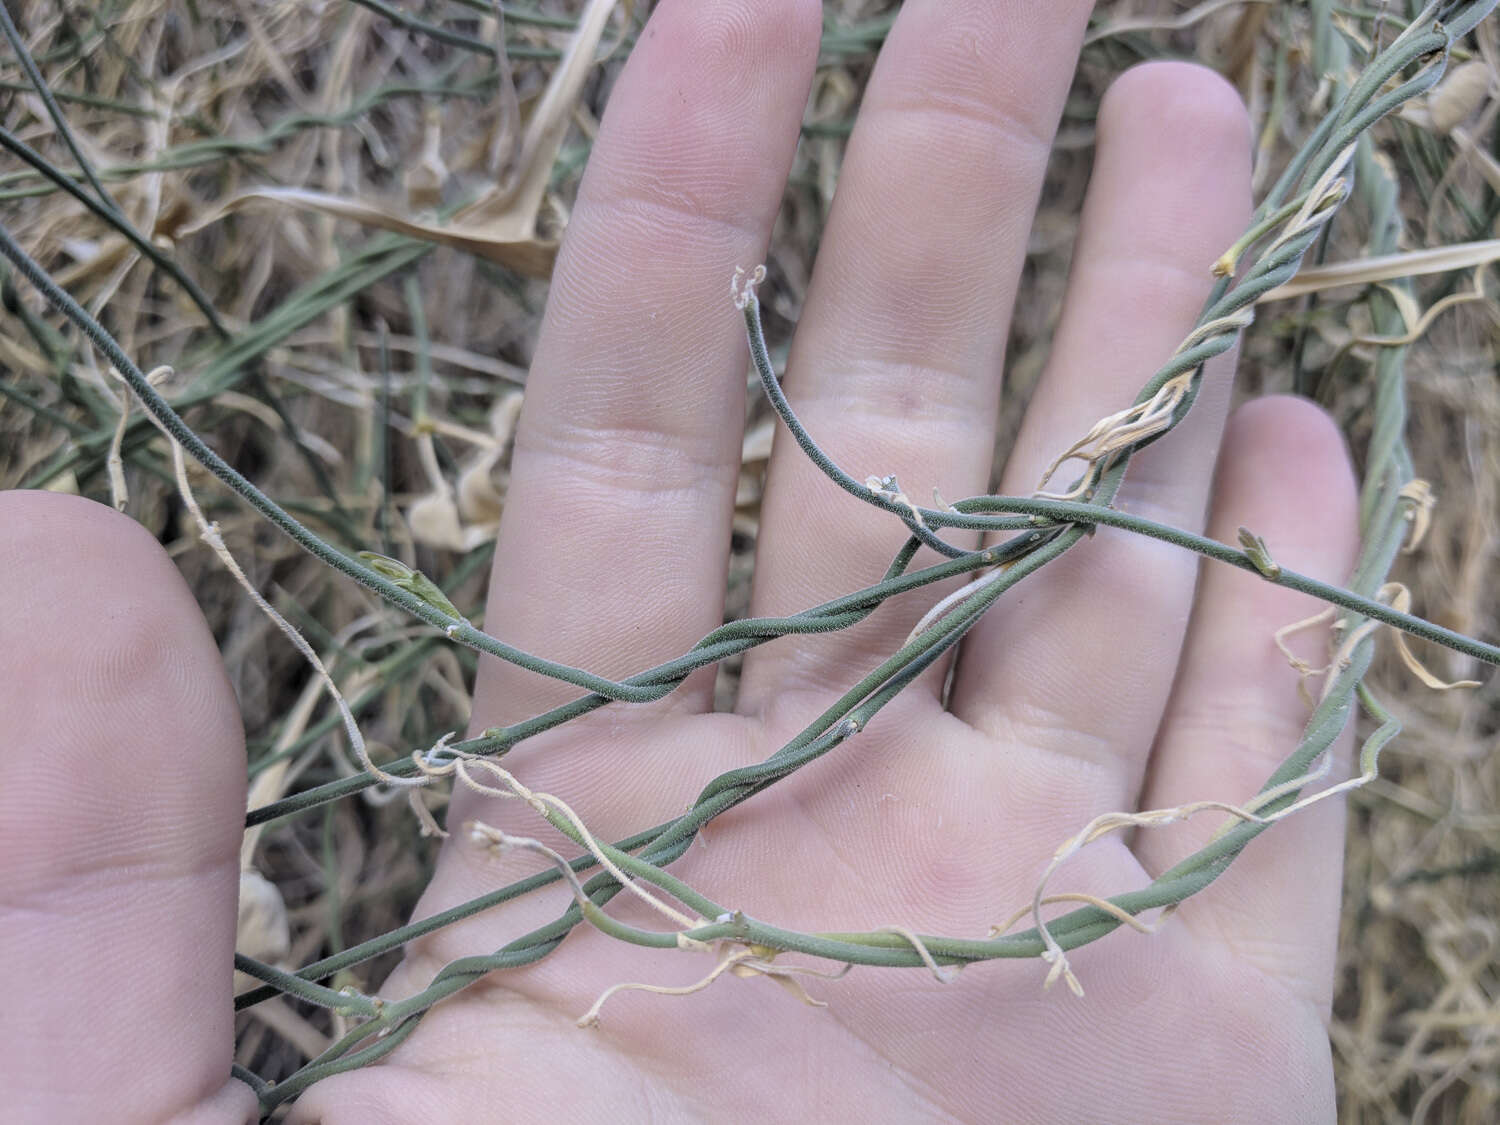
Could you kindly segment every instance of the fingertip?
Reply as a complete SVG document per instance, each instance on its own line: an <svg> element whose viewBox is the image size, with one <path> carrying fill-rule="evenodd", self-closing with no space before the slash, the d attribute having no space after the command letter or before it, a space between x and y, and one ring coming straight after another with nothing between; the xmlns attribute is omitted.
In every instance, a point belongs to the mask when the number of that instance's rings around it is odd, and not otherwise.
<svg viewBox="0 0 1500 1125"><path fill-rule="evenodd" d="M1001 481L1001 492L1029 493L1056 456L1131 399L1192 332L1214 287L1213 265L1244 230L1251 212L1250 132L1246 110L1232 87L1212 71L1184 62L1136 66L1114 82L1100 107L1095 157L1060 320L1046 370L1033 395ZM996 608L965 640L964 669L955 689L956 710L988 728L1000 720L992 699L1036 701L1048 682L1067 686L1078 672L1073 647L1057 641L1108 622L1116 637L1139 646L1136 662L1124 667L1100 653L1088 705L1058 698L1094 745L1136 748L1112 753L1118 792L1135 792L1144 748L1168 691L1192 592L1193 561L1124 536L1111 536L1028 583L1029 603ZM1206 365L1192 413L1171 433L1133 457L1117 503L1169 525L1197 530L1201 524L1232 385L1233 357L1220 355Z"/></svg>
<svg viewBox="0 0 1500 1125"><path fill-rule="evenodd" d="M1330 660L1329 625L1315 616L1326 606L1317 599L1243 570L1210 563L1204 574L1173 694L1160 728L1142 803L1164 809L1210 798L1244 805L1303 740L1311 705L1304 692L1316 692L1322 679L1312 671ZM1292 396L1268 396L1238 408L1229 421L1214 487L1209 535L1232 544L1241 526L1263 540L1276 566L1342 584L1358 551L1358 498L1351 461L1338 425L1314 403ZM1327 1012L1338 919L1344 807L1332 799L1273 826L1214 885L1182 911L1184 923L1280 982L1320 1014ZM1162 871L1208 840L1214 825L1206 818L1184 825L1173 838L1150 833L1139 840L1136 852L1151 871ZM1347 727L1332 745L1334 781L1345 777L1353 730Z"/></svg>
<svg viewBox="0 0 1500 1125"><path fill-rule="evenodd" d="M1215 71L1196 63L1177 61L1151 61L1131 67L1112 82L1101 103L1098 122L1101 140L1129 133L1144 133L1172 145L1192 149L1210 158L1228 160L1248 171L1251 152L1251 125L1247 108L1236 87Z"/></svg>
<svg viewBox="0 0 1500 1125"><path fill-rule="evenodd" d="M57 548L64 542L74 544L70 554L97 548L105 554L118 546L132 552L147 550L146 544L155 543L140 524L126 516L92 500L79 496L40 490L0 490L0 562L7 566L36 566L43 558L57 558ZM75 533L85 530L86 536L75 539Z"/></svg>
<svg viewBox="0 0 1500 1125"><path fill-rule="evenodd" d="M506 509L496 540L486 616L506 623L507 641L553 659L616 675L679 653L721 622L732 510L740 468L746 367L744 331L725 296L734 269L764 260L796 149L819 48L821 9L813 0L662 0L612 89L556 264L515 439ZM561 685L488 657L476 676L474 713L489 724L522 718L568 698ZM698 710L711 706L713 674L691 677L664 706ZM628 567L592 545L626 537L635 545ZM664 620L646 643L622 615ZM555 529L547 538L533 534L540 521ZM659 580L664 558L672 561L669 579Z"/></svg>
<svg viewBox="0 0 1500 1125"><path fill-rule="evenodd" d="M1358 490L1350 455L1339 425L1317 405L1297 395L1271 395L1248 402L1234 412L1227 427L1216 488L1216 531L1220 538L1232 539L1239 525L1275 540L1271 545L1284 565L1327 579L1341 580L1352 563L1358 540Z"/></svg>
<svg viewBox="0 0 1500 1125"><path fill-rule="evenodd" d="M658 30L690 28L714 34L714 29L721 28L730 31L726 46L737 48L736 58L747 58L743 48L748 44L739 37L742 30L752 37L747 43L753 46L761 33L773 37L766 43L776 42L816 40L821 34L823 11L822 0L665 0L657 8L647 26L649 32L651 21L658 21ZM748 57L757 57L752 51Z"/></svg>
<svg viewBox="0 0 1500 1125"><path fill-rule="evenodd" d="M36 491L0 492L0 572L8 577L0 598L0 664L6 670L4 688L16 725L56 731L38 717L49 709L73 737L58 740L57 753L42 760L14 741L0 747L3 769L72 778L76 793L97 791L100 800L116 807L150 795L171 833L212 833L228 841L238 832L224 826L222 812L240 802L244 780L242 731L234 696L225 676L214 639L180 573L155 538L137 522L101 504L79 497ZM69 817L85 814L77 800L36 819L29 832L55 833L65 855ZM184 747L165 737L148 737L171 730L193 733L194 744L223 751L181 768ZM126 780L108 780L118 769Z"/></svg>
<svg viewBox="0 0 1500 1125"><path fill-rule="evenodd" d="M1209 264L1242 230L1252 210L1251 185L1252 144L1249 114L1237 90L1219 74L1198 64L1182 62L1148 62L1124 72L1108 89L1100 105L1095 179L1108 194L1148 190L1161 202L1136 201L1131 214L1136 240L1174 249L1177 259L1187 250L1204 260L1190 267L1207 282Z"/></svg>
<svg viewBox="0 0 1500 1125"><path fill-rule="evenodd" d="M822 10L819 0L677 0L661 5L647 26L647 33L662 38L657 47L675 53L698 73L726 78L782 62L788 52L807 56L816 51L821 35Z"/></svg>
<svg viewBox="0 0 1500 1125"><path fill-rule="evenodd" d="M676 146L684 157L695 161L717 132L729 148L738 116L746 126L765 126L765 106L792 97L800 114L807 90L793 90L792 76L799 75L810 81L821 37L821 7L816 0L680 0L664 3L653 13L609 103L626 107L615 115L631 114L637 125L672 144L670 132L688 126L690 135ZM652 111L644 120L638 116L639 107L648 103ZM762 137L762 143L780 144L785 137Z"/></svg>
<svg viewBox="0 0 1500 1125"><path fill-rule="evenodd" d="M609 98L564 245L564 253L576 253L582 241L593 271L619 269L640 270L641 253L625 254L618 240L595 232L587 220L594 209L605 208L616 227L645 203L649 209L631 238L652 242L652 262L662 254L662 228L668 228L676 245L710 245L751 232L762 241L783 191L820 44L821 10L806 0L680 0L660 4L648 21ZM553 281L569 282L570 273L563 267Z"/></svg>
<svg viewBox="0 0 1500 1125"><path fill-rule="evenodd" d="M0 733L0 854L0 973L8 1003L27 1019L0 1023L0 1081L27 1119L103 1120L118 1117L118 1090L132 1090L131 1119L203 1118L218 1106L244 1106L244 1093L227 1082L232 1053L231 966L245 783L243 744L235 703L211 635L177 569L149 533L124 516L89 500L38 492L0 492Z"/></svg>
<svg viewBox="0 0 1500 1125"><path fill-rule="evenodd" d="M1353 565L1359 544L1358 495L1351 459L1338 424L1316 404L1297 396L1275 395L1242 404L1229 418L1213 489L1209 537L1234 544L1242 528L1261 539L1276 567L1342 585ZM1224 674L1231 681L1206 694L1244 690L1254 697L1267 718L1278 716L1269 745L1288 748L1305 717L1296 689L1298 678L1276 638L1284 627L1311 617L1326 607L1320 600L1249 573L1213 564L1204 576L1194 636L1199 648L1190 647L1185 660L1202 659L1205 654L1233 653L1235 672ZM1298 630L1288 643L1316 666L1320 661L1320 642L1327 630ZM1273 748L1265 762L1246 766L1250 774L1285 754Z"/></svg>

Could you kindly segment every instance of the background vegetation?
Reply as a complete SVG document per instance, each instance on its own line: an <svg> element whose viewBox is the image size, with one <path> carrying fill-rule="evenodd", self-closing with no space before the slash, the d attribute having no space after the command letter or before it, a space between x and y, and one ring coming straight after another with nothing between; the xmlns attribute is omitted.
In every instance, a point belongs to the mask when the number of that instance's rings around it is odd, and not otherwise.
<svg viewBox="0 0 1500 1125"><path fill-rule="evenodd" d="M13 49L0 52L0 222L148 368L168 363L197 382L185 416L217 451L331 543L403 558L435 578L466 616L478 614L492 531L504 502L508 445L546 292L545 275L610 88L647 6L623 4L604 34L604 61L564 53L584 4L537 0L494 21L489 0L6 0L23 40L72 127L78 151L71 152ZM1500 681L1470 658L1432 649L1423 656L1443 679L1481 679L1476 691L1432 692L1387 651L1371 680L1406 729L1384 752L1381 779L1353 795L1334 1043L1345 1120L1492 1122L1500 1114ZM109 469L123 391L81 339L8 269L0 281L0 486L48 487L121 500L177 557L217 635L246 717L254 805L354 771L316 678L201 544L173 489L167 444L137 415L121 441L122 479ZM1048 351L1090 163L1095 107L1112 77L1144 58L1193 57L1227 74L1243 92L1258 130L1257 185L1264 189L1329 108L1328 36L1362 60L1382 18L1400 23L1404 3L1101 2L1061 127L1011 334L1000 460ZM1417 278L1406 314L1414 339L1406 360L1412 458L1438 498L1427 540L1392 573L1412 589L1418 613L1473 637L1500 635L1500 384L1492 269L1473 265ZM445 644L307 556L197 471L198 496L253 582L324 656L380 761L466 722L474 653ZM403 923L432 859L404 805L343 801L248 834L241 951L297 967ZM1496 128L1500 39L1490 22L1438 90L1376 128L1377 149L1398 177L1406 249L1493 240L1500 202ZM827 0L824 50L770 259L768 331L779 354L796 319L864 81L897 6L887 0ZM1356 284L1262 306L1243 347L1241 393L1295 390L1315 397L1343 423L1358 459L1371 433L1372 286ZM269 1079L293 1072L340 1033L323 1011L274 998L242 1014L238 1062ZM730 583L732 611L744 611L772 415L747 380L748 424ZM1368 215L1347 207L1318 250L1330 262L1361 258L1369 240ZM90 168L119 209L103 216L48 177ZM561 106L538 103L550 76L576 66L579 94ZM390 954L331 981L373 988L392 964ZM176 262L201 299L144 257L145 248ZM733 697L734 661L720 669L723 698Z"/></svg>

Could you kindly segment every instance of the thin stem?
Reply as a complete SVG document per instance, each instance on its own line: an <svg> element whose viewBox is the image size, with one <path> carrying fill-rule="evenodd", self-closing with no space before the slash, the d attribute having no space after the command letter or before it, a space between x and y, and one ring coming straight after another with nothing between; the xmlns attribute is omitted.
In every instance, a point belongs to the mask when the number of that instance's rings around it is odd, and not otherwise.
<svg viewBox="0 0 1500 1125"><path fill-rule="evenodd" d="M30 165L124 237L145 257L175 280L203 315L213 330L223 339L229 339L229 334L211 301L198 285L168 256L135 228L106 194L96 200L8 130L0 125L0 145Z"/></svg>
<svg viewBox="0 0 1500 1125"><path fill-rule="evenodd" d="M144 406L185 450L309 553L382 596L387 601L443 631L448 636L478 650L546 676L574 684L611 699L640 702L661 697L653 689L624 684L527 653L485 633L468 622L454 618L370 568L329 546L220 458L183 421L114 340L70 295L63 291L19 245L5 228L0 226L0 250L49 301L83 331L117 369Z"/></svg>
<svg viewBox="0 0 1500 1125"><path fill-rule="evenodd" d="M351 0L349 1L376 13L392 23L409 31L425 36L433 41L495 58L496 50L494 45L412 15L383 0Z"/></svg>
<svg viewBox="0 0 1500 1125"><path fill-rule="evenodd" d="M118 212L118 208L97 177L78 145L57 102L26 47L10 14L7 0L0 0L0 28L9 42L29 80L44 104L56 130L101 202L111 210Z"/></svg>
<svg viewBox="0 0 1500 1125"><path fill-rule="evenodd" d="M274 985L277 990L322 1007L348 1014L372 1017L379 1014L382 1004L375 999L352 991L337 991L319 986L295 975L262 963L242 954L235 953L234 963L237 970Z"/></svg>

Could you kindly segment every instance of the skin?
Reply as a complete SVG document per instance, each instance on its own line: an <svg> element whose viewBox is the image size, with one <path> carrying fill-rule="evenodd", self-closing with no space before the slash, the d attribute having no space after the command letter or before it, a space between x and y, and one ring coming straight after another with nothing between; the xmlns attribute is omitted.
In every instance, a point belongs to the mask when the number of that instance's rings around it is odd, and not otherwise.
<svg viewBox="0 0 1500 1125"><path fill-rule="evenodd" d="M1279 825L1153 937L1121 932L1072 956L1087 995L1042 990L1039 962L977 964L945 986L921 970L862 970L808 987L830 1007L808 1008L765 981L728 978L689 998L623 994L588 1033L572 1023L608 985L631 979L685 985L710 967L704 956L641 951L581 929L540 965L495 977L438 1008L386 1063L314 1086L293 1110L294 1122L720 1119L1319 1121L1333 1116L1329 1017L1344 813L1332 801ZM19 1120L237 1121L253 1116L253 1098L228 1075L230 971L244 779L240 723L211 638L184 584L155 541L128 519L74 497L0 494L0 777L0 961L11 1018L0 1021L0 1081ZM485 620L512 644L617 677L679 653L720 621L743 406L745 347L726 293L733 268L763 259L813 70L821 9L815 0L662 0L613 94L558 265L522 420ZM781 926L980 935L1028 897L1055 847L1099 812L1249 796L1292 745L1307 713L1271 632L1316 610L1308 599L1139 537L1103 529L1000 602L963 643L946 709L937 668L834 754L711 825L673 871L706 894ZM811 432L855 475L896 472L916 496L935 484L949 498L986 490L1007 326L1042 172L1090 6L1074 0L907 0L866 93L789 364L788 390ZM1188 330L1210 285L1207 267L1244 226L1249 210L1249 126L1236 94L1208 71L1159 63L1123 75L1101 106L1096 166L1053 353L1000 486L1027 493L1056 452L1130 398ZM897 643L940 591L897 600L845 634L778 640L748 656L736 712L711 714L712 674L698 673L663 702L606 709L517 748L506 763L530 787L562 795L604 839L675 814L714 773L766 757ZM1356 549L1354 480L1337 429L1305 401L1266 398L1227 416L1233 365L1213 363L1190 419L1132 462L1123 507L1230 541L1241 523L1264 535L1282 564L1336 582ZM874 580L906 532L824 481L789 441L777 441L765 493L752 612L790 612ZM1139 886L1208 838L1208 817L1169 830L1105 839L1069 863L1052 888L1108 893ZM556 888L417 942L384 991L409 995L450 958L493 949L558 912L566 899ZM496 856L455 834L416 913L426 915L538 868L530 855ZM572 690L487 660L476 683L474 727L511 721L567 698ZM528 809L458 793L448 815L554 840ZM610 911L661 928L622 897Z"/></svg>

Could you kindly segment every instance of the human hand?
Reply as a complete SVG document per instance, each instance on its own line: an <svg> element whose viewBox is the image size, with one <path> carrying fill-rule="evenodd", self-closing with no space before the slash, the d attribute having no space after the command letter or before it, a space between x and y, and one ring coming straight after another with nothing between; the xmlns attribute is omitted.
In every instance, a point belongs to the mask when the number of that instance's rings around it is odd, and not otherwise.
<svg viewBox="0 0 1500 1125"><path fill-rule="evenodd" d="M1333 1086L1325 1032L1337 916L1342 815L1331 801L1275 828L1155 937L1119 934L1071 955L1087 996L1042 992L1036 963L982 963L942 985L923 971L862 969L811 990L831 1007L806 1008L764 980L725 980L692 997L618 996L587 1033L573 1023L608 986L631 979L688 984L706 963L625 946L580 927L555 954L443 1002L384 1065L329 1078L302 1097L293 1121L528 1120L545 1117L1059 1120L1329 1119ZM719 623L740 443L745 345L725 293L732 269L764 257L811 77L821 5L803 0L667 0L652 18L616 88L560 257L530 380L485 620L524 649L616 677L678 654ZM1161 543L1103 529L1001 601L963 642L948 699L935 668L836 752L713 823L672 872L710 896L785 928L977 934L1028 899L1055 846L1100 812L1251 795L1295 741L1305 710L1270 633L1311 611L1303 598L1227 569L1208 569L1194 599L1195 558ZM247 1090L228 1081L229 975L243 774L233 702L192 601L149 536L107 511L60 497L0 495L0 704L6 715L2 963L105 965L99 980L15 972L4 1042L9 1085L39 1119L119 1117L118 1090L138 1091L141 1120L251 1114ZM986 491L1007 322L1049 145L1090 5L908 0L870 82L789 365L787 387L808 427L840 463L952 496ZM1249 131L1233 90L1194 67L1156 64L1124 76L1101 109L1096 167L1054 351L1000 485L1026 494L1058 450L1125 403L1190 328L1210 285L1207 267L1242 230L1249 212ZM710 671L654 705L614 705L518 746L505 762L529 787L562 795L599 837L613 839L678 813L714 774L765 758L904 637L940 592L894 599L861 625L837 634L778 640L747 654L736 713L713 715ZM1354 487L1337 432L1306 403L1279 398L1241 409L1219 451L1232 371L1214 362L1189 420L1132 460L1120 506L1225 540L1243 523L1266 535L1286 566L1338 579L1354 554ZM765 491L752 612L790 613L874 580L907 532L831 486L789 441L778 441ZM568 897L557 889L476 917L416 943L385 991L404 996L454 957L490 951L559 913ZM1064 869L1068 888L1106 895L1143 884L1214 831L1195 821L1168 832L1102 840ZM454 833L418 913L431 914L536 868ZM516 720L568 697L564 687L486 659L475 691L475 728ZM530 812L457 793L448 817L543 836Z"/></svg>

